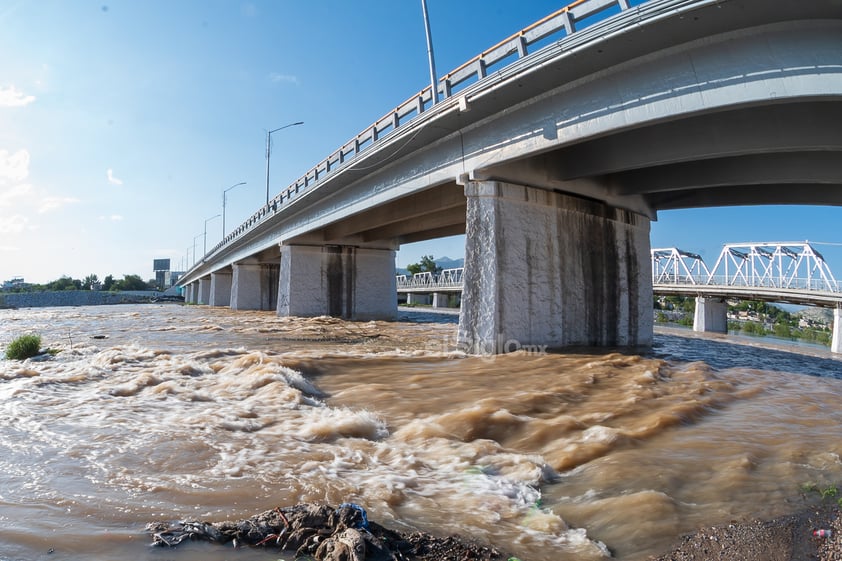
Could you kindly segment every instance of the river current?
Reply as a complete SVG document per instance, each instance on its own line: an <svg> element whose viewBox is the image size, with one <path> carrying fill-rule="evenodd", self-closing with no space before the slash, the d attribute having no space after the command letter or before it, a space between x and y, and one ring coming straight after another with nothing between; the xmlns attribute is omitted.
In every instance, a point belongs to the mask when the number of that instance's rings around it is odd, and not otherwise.
<svg viewBox="0 0 842 561"><path fill-rule="evenodd" d="M792 512L817 499L801 492L805 482L825 486L842 482L842 363L827 351L734 344L732 339L660 332L652 349L639 354L582 348L569 353L468 357L455 351L455 317L404 313L400 322L348 322L332 318L281 318L272 313L169 304L0 310L0 348L22 333L40 333L45 347L61 351L48 360L0 361L0 560L291 560L289 553L192 542L173 549L153 548L144 528L148 522L189 519L211 521L245 518L271 508L305 502L358 503L371 519L397 529L419 529L442 535L457 533L493 545L526 561L598 560L610 557L634 561L665 551L679 536L700 526Z"/></svg>

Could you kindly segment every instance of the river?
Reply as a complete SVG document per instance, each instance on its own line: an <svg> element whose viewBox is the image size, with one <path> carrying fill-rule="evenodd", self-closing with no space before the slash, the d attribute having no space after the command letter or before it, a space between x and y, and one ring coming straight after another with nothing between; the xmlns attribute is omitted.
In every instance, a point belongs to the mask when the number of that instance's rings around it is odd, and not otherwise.
<svg viewBox="0 0 842 561"><path fill-rule="evenodd" d="M0 347L21 333L39 332L44 346L61 351L48 361L0 361L0 560L292 560L278 551L188 543L171 550L152 547L144 528L147 522L186 519L216 521L249 517L267 509L303 502L356 503L366 508L369 518L394 528L461 534L501 548L525 561L640 560L665 550L677 537L700 526L792 512L811 500L800 489L807 481L823 486L842 482L842 362L826 351L729 343L729 339L659 331L653 348L642 355L582 348L565 354L515 354L493 357L467 357L455 351L455 317L405 313L399 322L348 322L332 318L280 318L273 313L166 304L0 310Z"/></svg>

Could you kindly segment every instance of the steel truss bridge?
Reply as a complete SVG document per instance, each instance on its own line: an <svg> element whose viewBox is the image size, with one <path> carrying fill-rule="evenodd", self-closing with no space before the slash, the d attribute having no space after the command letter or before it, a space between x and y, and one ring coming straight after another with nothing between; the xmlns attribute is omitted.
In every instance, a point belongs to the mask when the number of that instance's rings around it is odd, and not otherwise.
<svg viewBox="0 0 842 561"><path fill-rule="evenodd" d="M810 243L806 242L758 242L725 244L713 267L708 267L700 255L675 248L651 249L653 292L663 295L674 294L682 295L706 296L782 302L825 307L840 307L842 303L842 288L822 255Z"/></svg>
<svg viewBox="0 0 842 561"><path fill-rule="evenodd" d="M411 275L397 275L397 292L402 293L416 292L418 293L441 292L461 292L463 287L463 276L464 268L452 268L443 270L438 273L424 272Z"/></svg>

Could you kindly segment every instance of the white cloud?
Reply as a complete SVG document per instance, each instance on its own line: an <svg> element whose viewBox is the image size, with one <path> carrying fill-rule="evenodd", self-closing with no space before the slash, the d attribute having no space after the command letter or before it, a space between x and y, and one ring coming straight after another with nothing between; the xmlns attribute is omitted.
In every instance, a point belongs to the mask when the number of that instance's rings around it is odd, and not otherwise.
<svg viewBox="0 0 842 561"><path fill-rule="evenodd" d="M32 186L29 184L20 184L5 188L3 187L0 181L0 207L6 207L11 206L27 198L32 191Z"/></svg>
<svg viewBox="0 0 842 561"><path fill-rule="evenodd" d="M38 213L45 213L54 210L59 209L68 204L71 204L79 202L79 200L71 197L57 197L49 196L42 199L40 206L38 209Z"/></svg>
<svg viewBox="0 0 842 561"><path fill-rule="evenodd" d="M99 220L104 221L108 220L113 221L121 221L125 218L121 215L117 214L113 214L109 216L99 216Z"/></svg>
<svg viewBox="0 0 842 561"><path fill-rule="evenodd" d="M1 245L0 246L0 253L5 252L15 252L20 251L20 248L15 246Z"/></svg>
<svg viewBox="0 0 842 561"><path fill-rule="evenodd" d="M275 83L290 83L295 85L299 85L299 81L298 77L293 75L289 75L273 72L269 74L269 78L270 82Z"/></svg>
<svg viewBox="0 0 842 561"><path fill-rule="evenodd" d="M107 171L107 177L109 184L117 186L124 184L122 180L117 178L113 175L113 171L110 167Z"/></svg>
<svg viewBox="0 0 842 561"><path fill-rule="evenodd" d="M25 179L29 174L29 170L30 156L28 150L22 149L12 153L4 149L0 149L0 185L7 183L16 183Z"/></svg>
<svg viewBox="0 0 842 561"><path fill-rule="evenodd" d="M19 233L25 230L29 221L28 218L21 215L13 215L15 216L6 217L0 216L0 233L4 234Z"/></svg>
<svg viewBox="0 0 842 561"><path fill-rule="evenodd" d="M35 97L31 95L27 95L16 89L14 85L6 87L0 87L0 107L18 107L27 105L35 101Z"/></svg>

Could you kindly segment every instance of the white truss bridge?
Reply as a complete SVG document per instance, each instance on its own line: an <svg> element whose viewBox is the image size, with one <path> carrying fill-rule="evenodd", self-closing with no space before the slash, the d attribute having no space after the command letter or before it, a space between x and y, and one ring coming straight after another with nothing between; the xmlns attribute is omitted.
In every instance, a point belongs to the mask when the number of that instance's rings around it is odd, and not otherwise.
<svg viewBox="0 0 842 561"><path fill-rule="evenodd" d="M725 244L715 264L710 268L699 255L676 248L651 249L653 290L657 294L675 294L760 300L829 307L839 307L842 303L842 285L838 282L824 258L810 243L806 242L758 242Z"/></svg>
<svg viewBox="0 0 842 561"><path fill-rule="evenodd" d="M398 293L406 293L415 292L419 293L440 292L461 292L463 285L463 276L464 268L452 268L443 270L438 273L424 272L411 275L396 275Z"/></svg>

